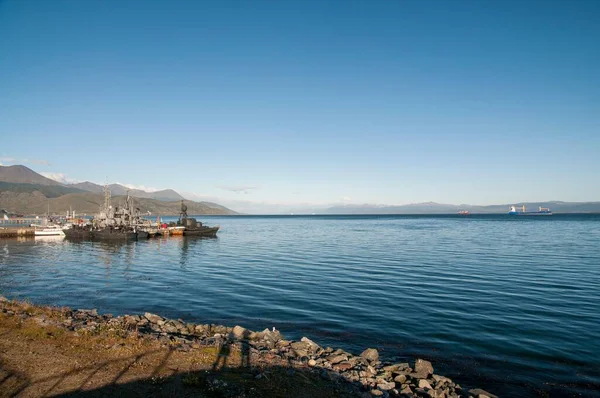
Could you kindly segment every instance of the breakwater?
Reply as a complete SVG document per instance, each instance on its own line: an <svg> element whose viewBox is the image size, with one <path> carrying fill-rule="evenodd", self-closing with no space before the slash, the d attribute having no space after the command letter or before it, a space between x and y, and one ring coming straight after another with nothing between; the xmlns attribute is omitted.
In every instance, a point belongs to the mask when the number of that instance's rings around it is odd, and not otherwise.
<svg viewBox="0 0 600 398"><path fill-rule="evenodd" d="M17 319L21 322L33 321L36 325L63 329L72 334L82 335L99 333L107 330L124 334L132 334L156 340L174 350L188 352L207 346L218 347L220 356L236 346L246 359L245 366L262 365L256 374L256 378L268 377L266 372L261 372L265 364L285 364L290 370L303 369L338 387L341 395L368 397L375 396L432 397L439 398L462 397L495 398L493 394L477 388L466 389L446 377L435 374L432 364L426 360L416 359L414 363L391 363L380 357L377 349L369 348L357 356L344 350L321 346L305 336L300 341L286 340L278 330L267 328L260 332L251 331L239 325L232 327L210 324L198 324L167 318L154 314L113 316L109 314L100 314L94 309L88 310L82 309L74 310L64 307L42 307L16 301L11 301L0 295L0 315Z"/></svg>
<svg viewBox="0 0 600 398"><path fill-rule="evenodd" d="M36 236L35 235L35 228L31 227L22 227L12 226L10 227L0 227L0 239L7 238L32 237Z"/></svg>

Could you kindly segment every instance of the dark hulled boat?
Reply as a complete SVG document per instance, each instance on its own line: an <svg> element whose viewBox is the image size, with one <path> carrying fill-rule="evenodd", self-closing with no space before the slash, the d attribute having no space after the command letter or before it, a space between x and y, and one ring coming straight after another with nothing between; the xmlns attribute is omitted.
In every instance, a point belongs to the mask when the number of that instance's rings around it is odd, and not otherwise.
<svg viewBox="0 0 600 398"><path fill-rule="evenodd" d="M66 229L63 230L64 233L66 238L71 239L90 239L91 237L91 228L88 226L83 226L75 225L70 228Z"/></svg>
<svg viewBox="0 0 600 398"><path fill-rule="evenodd" d="M186 236L209 237L215 238L220 226L211 227L203 225L202 223L193 218L187 216L187 207L182 201L181 205L181 209L180 218L177 224L179 226L184 226L183 235Z"/></svg>
<svg viewBox="0 0 600 398"><path fill-rule="evenodd" d="M91 231L91 239L96 240L137 240L137 232L130 230L126 228L118 228L106 227Z"/></svg>

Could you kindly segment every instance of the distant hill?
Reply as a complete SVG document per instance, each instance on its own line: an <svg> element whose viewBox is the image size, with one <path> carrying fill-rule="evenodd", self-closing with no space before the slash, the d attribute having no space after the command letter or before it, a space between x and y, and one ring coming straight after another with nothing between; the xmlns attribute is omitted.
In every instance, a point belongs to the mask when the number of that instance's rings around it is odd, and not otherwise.
<svg viewBox="0 0 600 398"><path fill-rule="evenodd" d="M87 192L70 193L55 197L49 198L39 191L28 192L2 191L0 193L0 209L5 209L12 213L35 215L46 214L49 206L51 214L64 214L70 209L74 210L79 214L85 214L92 215L97 213L105 198L102 194ZM180 211L181 201L173 201L169 202L146 198L134 198L134 206L139 208L142 213L151 212L153 216L178 215ZM237 213L225 207L212 207L205 204L184 200L188 208L188 215L232 215ZM123 204L126 196L112 196L113 205L118 206Z"/></svg>
<svg viewBox="0 0 600 398"><path fill-rule="evenodd" d="M22 165L0 166L0 209L6 209L9 213L32 214L45 214L50 206L50 213L64 214L67 210L72 209L78 213L96 214L99 210L99 206L104 200L103 192L104 187L87 181L82 183L66 185L45 177ZM175 191L170 189L152 192L128 188L118 183L110 186L113 203L118 206L119 197L129 192L142 212L149 211L157 215L178 215L183 197ZM223 215L238 214L232 210L214 203L185 201L188 207L188 214L219 214Z"/></svg>
<svg viewBox="0 0 600 398"><path fill-rule="evenodd" d="M134 197L155 199L161 201L168 201L183 200L183 197L175 191L171 189L149 192L137 189L131 189L119 184L110 184L109 187L111 194L116 196L121 195L126 195L129 191L129 195ZM103 186L86 181L87 182L72 184L69 186L87 191L97 193L103 193L104 190Z"/></svg>
<svg viewBox="0 0 600 398"><path fill-rule="evenodd" d="M76 188L58 185L47 185L33 184L15 183L0 181L0 192L5 191L10 191L18 193L30 193L38 191L48 198L53 198L61 196L66 194L73 193L80 193L85 191Z"/></svg>
<svg viewBox="0 0 600 398"><path fill-rule="evenodd" d="M551 201L549 202L532 202L496 205L481 206L464 204L460 205L443 204L431 202L392 206L384 205L373 205L369 204L359 205L348 205L334 206L326 209L319 212L319 214L455 214L462 210L466 210L474 214L478 213L482 213L498 214L507 213L511 204L519 207L524 204L528 210L537 210L539 206L549 208L555 213L600 213L600 202L571 202Z"/></svg>
<svg viewBox="0 0 600 398"><path fill-rule="evenodd" d="M11 166L0 166L0 181L2 182L34 184L49 186L55 185L62 186L63 184L51 179L45 177L22 165L15 165Z"/></svg>
<svg viewBox="0 0 600 398"><path fill-rule="evenodd" d="M92 192L97 193L102 193L104 188L100 185L92 183L88 181L84 181L86 182L70 184L71 187L83 190L84 191Z"/></svg>

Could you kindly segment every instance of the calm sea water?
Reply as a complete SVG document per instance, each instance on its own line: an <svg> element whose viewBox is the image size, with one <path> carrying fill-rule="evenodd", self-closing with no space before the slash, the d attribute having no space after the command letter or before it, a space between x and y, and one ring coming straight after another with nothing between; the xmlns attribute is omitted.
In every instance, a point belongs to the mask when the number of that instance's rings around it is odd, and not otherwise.
<svg viewBox="0 0 600 398"><path fill-rule="evenodd" d="M202 217L209 224L221 224L219 239L168 238L123 244L53 240L0 240L0 293L10 298L27 298L36 303L92 308L115 314L149 312L196 322L238 324L257 330L275 326L288 338L307 336L324 346L341 347L357 353L368 347L378 347L382 356L400 362L422 356L433 361L436 372L451 377L463 385L481 387L506 396L533 396L545 393L555 396L600 396L600 215L556 215L549 217L531 218L500 216L360 216Z"/></svg>

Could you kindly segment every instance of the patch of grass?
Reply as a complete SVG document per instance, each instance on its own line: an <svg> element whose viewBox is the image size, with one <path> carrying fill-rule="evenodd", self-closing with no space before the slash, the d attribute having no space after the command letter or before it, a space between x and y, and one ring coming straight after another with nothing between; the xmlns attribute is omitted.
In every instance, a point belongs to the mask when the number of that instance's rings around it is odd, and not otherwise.
<svg viewBox="0 0 600 398"><path fill-rule="evenodd" d="M28 322L22 324L19 330L19 334L32 339L53 339L62 340L66 337L66 333L64 329L48 326L42 327Z"/></svg>

